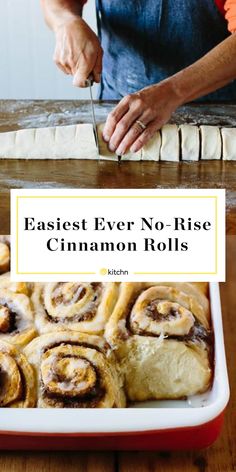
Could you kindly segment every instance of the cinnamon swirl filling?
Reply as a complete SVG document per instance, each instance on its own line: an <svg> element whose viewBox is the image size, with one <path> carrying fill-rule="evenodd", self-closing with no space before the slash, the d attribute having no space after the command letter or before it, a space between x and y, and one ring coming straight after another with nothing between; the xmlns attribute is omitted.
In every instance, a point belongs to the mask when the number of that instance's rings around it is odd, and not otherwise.
<svg viewBox="0 0 236 472"><path fill-rule="evenodd" d="M36 396L35 392L34 377L33 371L24 355L20 353L16 347L4 342L0 341L0 407L31 407L35 406Z"/></svg>
<svg viewBox="0 0 236 472"><path fill-rule="evenodd" d="M130 310L127 322L127 327L131 333L146 336L163 336L167 338L189 342L202 341L206 343L209 347L213 345L213 338L211 330L206 329L196 318L189 308L184 298L178 299L175 290L165 287L151 287L141 293L134 303Z"/></svg>
<svg viewBox="0 0 236 472"><path fill-rule="evenodd" d="M33 316L29 297L22 293L15 293L8 289L0 289L0 339L23 346L33 338L36 334L33 322Z"/></svg>
<svg viewBox="0 0 236 472"><path fill-rule="evenodd" d="M16 362L11 356L6 353L0 353L0 407L5 406L10 404L15 401L21 399L22 389L21 375L18 367Z"/></svg>
<svg viewBox="0 0 236 472"><path fill-rule="evenodd" d="M95 315L102 296L103 287L101 283L75 283L69 282L65 283L57 283L52 289L51 293L46 292L44 302L45 309L48 317L51 321L56 323L62 321L74 322L91 320Z"/></svg>
<svg viewBox="0 0 236 472"><path fill-rule="evenodd" d="M187 307L182 305L179 300L175 299L173 292L172 294L164 287L152 287L142 292L136 301L132 309L129 322L131 330L134 334L142 334L174 336L183 336L188 334L195 323L195 319L193 315Z"/></svg>
<svg viewBox="0 0 236 472"><path fill-rule="evenodd" d="M0 333L12 333L12 332L17 330L16 324L17 314L10 309L7 305L0 304Z"/></svg>
<svg viewBox="0 0 236 472"><path fill-rule="evenodd" d="M43 406L54 407L85 408L98 407L100 402L105 395L105 390L102 384L102 373L96 365L96 358L99 354L91 348L86 347L74 344L62 344L57 346L48 348L42 355L40 367L41 385L43 402Z"/></svg>

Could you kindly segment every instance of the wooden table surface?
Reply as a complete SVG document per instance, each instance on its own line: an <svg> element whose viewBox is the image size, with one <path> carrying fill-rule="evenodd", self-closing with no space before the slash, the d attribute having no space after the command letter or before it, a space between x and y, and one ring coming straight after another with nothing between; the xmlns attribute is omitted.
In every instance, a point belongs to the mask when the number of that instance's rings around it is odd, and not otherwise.
<svg viewBox="0 0 236 472"><path fill-rule="evenodd" d="M206 450L186 452L126 452L59 452L0 452L0 472L107 472L232 472L236 471L236 378L235 371L236 349L236 266L236 236L227 236L227 283L221 285L221 291L226 350L231 391L231 399L226 414L225 422L221 436L214 445Z"/></svg>
<svg viewBox="0 0 236 472"><path fill-rule="evenodd" d="M235 373L236 341L236 236L227 236L227 283L221 286L226 348L231 388L231 400L227 410L223 433L215 445L205 451L156 453L141 452L122 452L116 453L108 452L51 452L0 452L0 472L7 472L86 472L232 472L236 470L236 426L235 422L236 400L236 378ZM182 163L178 165L170 163L124 163L120 166L110 162L50 161L38 162L0 161L0 233L9 233L9 188L16 188L136 188L227 188L227 217L228 234L236 234L236 163L204 162L193 164ZM87 103L67 102L0 102L0 131L29 127L81 122L89 121ZM232 106L227 108L227 114L224 107L184 107L172 120L182 122L236 125L236 108ZM111 104L97 105L96 112L98 121L104 120L107 111L111 108Z"/></svg>
<svg viewBox="0 0 236 472"><path fill-rule="evenodd" d="M204 161L196 163L146 162L123 162L120 166L114 162L76 161L36 161L2 160L0 164L0 233L5 234L9 233L9 192L10 188L171 188L225 188L227 192L227 234L236 234L236 162ZM88 102L62 101L0 101L0 132L22 128L50 126L92 121ZM178 123L192 123L231 126L236 126L236 105L219 106L197 105L183 107L173 116L172 121ZM96 122L104 121L108 112L114 107L114 102L96 103Z"/></svg>

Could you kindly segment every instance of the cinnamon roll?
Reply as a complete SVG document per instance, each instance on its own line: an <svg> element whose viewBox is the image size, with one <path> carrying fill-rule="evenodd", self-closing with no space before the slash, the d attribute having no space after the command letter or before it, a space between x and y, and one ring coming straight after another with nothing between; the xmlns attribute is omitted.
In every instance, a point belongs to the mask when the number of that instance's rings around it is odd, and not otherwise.
<svg viewBox="0 0 236 472"><path fill-rule="evenodd" d="M10 245L11 241L10 240L10 236L1 235L0 238L0 288L6 288L16 293L25 293L27 296L29 293L29 284L22 282L12 282L10 276Z"/></svg>
<svg viewBox="0 0 236 472"><path fill-rule="evenodd" d="M140 401L154 399L169 399L179 398L203 392L210 386L212 374L211 364L212 350L212 334L210 326L210 319L209 302L205 294L207 289L206 285L185 283L122 283L117 303L106 327L105 337L115 351L116 355L125 378L125 387L128 398L133 401Z"/></svg>
<svg viewBox="0 0 236 472"><path fill-rule="evenodd" d="M0 288L0 341L2 340L7 341L20 346L23 346L30 341L36 336L36 334L30 300L24 293L15 293L10 290Z"/></svg>
<svg viewBox="0 0 236 472"><path fill-rule="evenodd" d="M10 276L10 272L6 272L6 273L1 275L0 278L0 291L2 288L7 289L15 293L22 293L28 296L30 294L29 285L28 283L22 282L12 282Z"/></svg>
<svg viewBox="0 0 236 472"><path fill-rule="evenodd" d="M9 245L2 237L2 240L0 240L0 274L4 273L8 271L9 271L10 265L10 250Z"/></svg>
<svg viewBox="0 0 236 472"><path fill-rule="evenodd" d="M44 333L68 329L77 331L97 334L102 332L116 302L118 291L118 283L106 283L108 284L98 283L66 282L64 283L58 283L36 284L32 298L35 314L35 321L37 328L40 333Z"/></svg>
<svg viewBox="0 0 236 472"><path fill-rule="evenodd" d="M32 368L24 355L20 352L18 348L4 341L0 340L0 407L27 408L36 406L36 393L34 373Z"/></svg>
<svg viewBox="0 0 236 472"><path fill-rule="evenodd" d="M101 337L69 331L62 331L55 333L48 333L36 338L24 348L24 353L36 372L38 395L38 407L47 408L65 407L74 408L100 408L125 407L125 397L122 388L122 380L116 368L114 359L109 347Z"/></svg>

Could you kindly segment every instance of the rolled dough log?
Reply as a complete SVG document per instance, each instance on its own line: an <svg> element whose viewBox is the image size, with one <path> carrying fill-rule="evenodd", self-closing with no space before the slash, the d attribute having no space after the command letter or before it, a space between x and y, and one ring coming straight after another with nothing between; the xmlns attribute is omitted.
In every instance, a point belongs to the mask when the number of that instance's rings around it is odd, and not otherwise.
<svg viewBox="0 0 236 472"><path fill-rule="evenodd" d="M200 126L201 140L201 159L204 160L212 160L221 159L222 153L222 144L220 130L217 126L213 126L204 125Z"/></svg>
<svg viewBox="0 0 236 472"><path fill-rule="evenodd" d="M92 124L78 124L76 125L31 129L27 129L4 133L0 133L0 158L25 159L94 159L117 160L117 156L110 152L102 137L103 124L98 125L99 147L100 154L98 154ZM122 158L122 160L154 160L171 161L178 162L180 158L180 132L182 139L182 160L198 160L200 143L201 141L201 159L220 159L222 155L222 140L223 142L223 158L227 160L236 160L236 129L232 128L223 128L221 134L218 127L212 126L200 126L200 134L198 126L184 125L179 126L167 124L163 127L161 131L156 132L153 138L141 150L136 153L127 152Z"/></svg>
<svg viewBox="0 0 236 472"><path fill-rule="evenodd" d="M141 151L142 155L141 159L143 160L152 161L158 161L160 157L161 140L161 136L160 131L157 131L154 135L152 139L143 147Z"/></svg>
<svg viewBox="0 0 236 472"><path fill-rule="evenodd" d="M185 124L187 125L182 125L179 127L181 135L181 152L182 160L185 161L197 161L199 160L200 148L200 137L199 128L196 126Z"/></svg>
<svg viewBox="0 0 236 472"><path fill-rule="evenodd" d="M0 158L15 159L96 159L117 160L117 156L110 152L102 137L102 131L104 124L98 125L99 147L100 155L98 154L92 124L76 124L78 125L63 126L32 129L26 129L3 133L0 133ZM142 151L141 150L136 153L127 152L122 158L122 160L141 160Z"/></svg>
<svg viewBox="0 0 236 472"><path fill-rule="evenodd" d="M12 132L0 133L0 158L39 159L97 159L98 155L92 125L88 124L78 124L76 125L20 130Z"/></svg>
<svg viewBox="0 0 236 472"><path fill-rule="evenodd" d="M223 128L222 127L221 132L223 147L223 160L236 160L236 128Z"/></svg>
<svg viewBox="0 0 236 472"><path fill-rule="evenodd" d="M172 161L177 162L179 161L180 149L180 142L178 129L177 125L173 124L174 125L167 124L162 127L161 132L161 140L160 159L163 161Z"/></svg>

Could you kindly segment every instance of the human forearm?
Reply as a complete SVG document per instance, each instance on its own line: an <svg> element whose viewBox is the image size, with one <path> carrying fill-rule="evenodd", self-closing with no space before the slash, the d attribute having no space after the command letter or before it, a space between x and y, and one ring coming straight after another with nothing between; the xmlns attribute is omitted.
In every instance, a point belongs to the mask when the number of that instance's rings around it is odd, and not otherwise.
<svg viewBox="0 0 236 472"><path fill-rule="evenodd" d="M139 150L153 135L155 131L168 121L173 111L178 107L192 100L196 99L222 87L236 78L236 33L228 38L195 63L163 81L124 98L107 118L106 125L103 132L104 138L109 144L110 149L120 154L124 153L129 148L134 152ZM138 119L147 127L144 131L136 124Z"/></svg>
<svg viewBox="0 0 236 472"><path fill-rule="evenodd" d="M83 1L75 0L40 0L45 19L49 27L54 31L59 27L65 23L72 21L79 18L82 14L82 9Z"/></svg>
<svg viewBox="0 0 236 472"><path fill-rule="evenodd" d="M73 75L73 85L82 87L86 86L86 81L89 75L92 74L95 82L99 83L102 69L102 58L103 52L97 36L81 17L82 13L82 5L86 2L83 0L40 0L46 21L49 27L54 31L56 42L54 54L54 61L57 65L64 73Z"/></svg>
<svg viewBox="0 0 236 472"><path fill-rule="evenodd" d="M183 104L196 99L214 91L226 85L230 82L236 79L236 35L235 33L218 45L199 60L168 79L175 91L179 104Z"/></svg>

